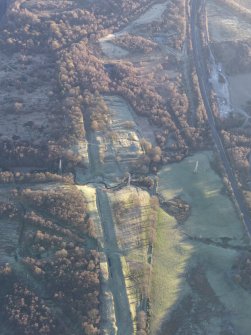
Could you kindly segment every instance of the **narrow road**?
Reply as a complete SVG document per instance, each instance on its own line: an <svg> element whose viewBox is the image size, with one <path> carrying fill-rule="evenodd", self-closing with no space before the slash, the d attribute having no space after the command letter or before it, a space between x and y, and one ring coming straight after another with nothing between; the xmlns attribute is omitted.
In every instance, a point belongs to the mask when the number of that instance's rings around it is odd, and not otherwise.
<svg viewBox="0 0 251 335"><path fill-rule="evenodd" d="M234 197L242 215L243 221L247 230L249 237L251 233L251 221L250 216L245 204L243 196L239 188L237 180L231 165L227 154L218 130L215 123L215 118L211 107L210 98L210 84L208 78L204 56L202 43L199 28L197 24L200 10L203 10L204 1L196 0L190 0L191 12L191 17L190 21L192 38L193 54L196 70L198 77L201 94L203 99L208 119L208 121L212 134L213 139L218 152L221 158L224 168L233 191Z"/></svg>
<svg viewBox="0 0 251 335"><path fill-rule="evenodd" d="M113 295L115 308L116 320L118 331L118 335L133 335L133 327L130 310L128 298L126 288L124 276L123 274L120 256L117 252L113 252L112 250L118 250L117 242L114 224L111 210L108 198L106 192L100 188L97 188L97 206L102 224L104 235L104 246L107 251L106 255L108 260L109 274L110 287Z"/></svg>

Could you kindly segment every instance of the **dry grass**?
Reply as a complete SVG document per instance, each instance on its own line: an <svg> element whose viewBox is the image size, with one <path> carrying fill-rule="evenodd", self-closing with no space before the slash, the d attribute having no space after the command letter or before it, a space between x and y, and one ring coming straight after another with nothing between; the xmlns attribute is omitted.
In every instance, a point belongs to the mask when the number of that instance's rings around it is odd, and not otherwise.
<svg viewBox="0 0 251 335"><path fill-rule="evenodd" d="M231 321L237 333L243 335L247 335L250 327L250 318L247 313L250 309L251 296L235 283L232 276L232 268L240 253L231 247L237 245L243 246L247 245L244 238L245 232L243 227L235 212L233 205L226 195L222 194L222 183L219 177L212 169L209 163L212 155L208 152L195 154L180 163L167 166L160 172L159 191L166 200L171 199L178 195L190 204L192 210L191 215L185 223L178 226L175 220L160 209L158 222L157 235L154 251L151 300L152 306L151 334L155 335L157 330L165 319L169 326L174 324L179 316L181 321L177 326L179 333L184 333L185 329L191 333L198 329L202 332L219 335L224 323L225 315L231 315ZM198 285L200 276L193 270L201 266L208 286ZM189 297L193 297L193 303L190 307L197 311L195 316L187 306L184 311L181 304ZM215 242L222 243L224 237L228 241L229 247L215 246ZM199 167L198 174L192 174L196 161L199 161ZM202 322L205 310L208 321L206 325ZM163 334L171 330L167 328ZM207 238L207 244L202 238ZM190 236L198 240L188 238Z"/></svg>
<svg viewBox="0 0 251 335"><path fill-rule="evenodd" d="M151 334L155 334L166 314L188 291L188 287L185 282L184 279L187 263L193 252L193 248L191 244L183 241L183 237L177 228L176 220L160 209L158 216L158 221L156 241L154 245L153 270L151 288Z"/></svg>
<svg viewBox="0 0 251 335"><path fill-rule="evenodd" d="M50 62L46 56L42 55L34 55L29 62L20 60L21 55L17 55L7 56L2 53L0 55L1 60L0 65L0 88L1 86L0 99L1 108L0 117L0 133L3 138L10 139L14 136L18 136L22 140L26 140L31 141L36 144L47 139L53 130L53 121L50 103L50 93L53 89L49 79L38 77L38 69L46 63L50 66Z"/></svg>
<svg viewBox="0 0 251 335"><path fill-rule="evenodd" d="M251 34L251 27L250 20L248 21L242 20L233 10L226 7L222 6L220 2L212 0L207 2L207 8L209 28L210 38L215 42L229 41L244 40L250 38Z"/></svg>
<svg viewBox="0 0 251 335"><path fill-rule="evenodd" d="M140 293L148 291L149 272L146 272L149 267L147 254L148 250L150 225L151 215L154 215L150 205L150 195L146 192L132 187L128 187L108 195L113 208L114 222L116 222L116 233L119 246L125 256L121 258L123 272L125 277L127 292L133 317L135 319L137 307L140 302ZM119 204L120 210L117 209Z"/></svg>

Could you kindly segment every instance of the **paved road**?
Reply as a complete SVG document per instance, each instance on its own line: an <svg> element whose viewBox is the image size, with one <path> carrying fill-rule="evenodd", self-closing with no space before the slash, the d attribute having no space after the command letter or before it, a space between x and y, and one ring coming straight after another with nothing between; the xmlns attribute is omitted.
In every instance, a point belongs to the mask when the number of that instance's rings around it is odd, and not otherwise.
<svg viewBox="0 0 251 335"><path fill-rule="evenodd" d="M204 9L204 1L196 0L190 0L191 12L191 17L190 21L192 38L193 54L196 70L198 76L200 89L201 93L204 103L208 119L208 122L211 129L213 139L218 152L220 156L228 178L230 183L237 203L242 214L244 224L246 228L249 235L251 234L251 219L248 211L245 205L243 196L238 186L237 180L232 168L224 146L218 130L215 123L215 118L211 107L210 98L210 84L208 80L208 75L206 69L206 64L204 60L204 56L203 51L201 38L198 25L197 27L199 11Z"/></svg>

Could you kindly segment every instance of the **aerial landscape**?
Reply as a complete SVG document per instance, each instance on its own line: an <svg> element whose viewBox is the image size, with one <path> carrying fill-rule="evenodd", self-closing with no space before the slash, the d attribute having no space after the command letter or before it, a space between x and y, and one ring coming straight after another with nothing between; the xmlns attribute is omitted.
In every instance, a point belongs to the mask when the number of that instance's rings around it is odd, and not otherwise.
<svg viewBox="0 0 251 335"><path fill-rule="evenodd" d="M250 335L251 331L251 76L251 0L0 0L0 309L0 335Z"/></svg>

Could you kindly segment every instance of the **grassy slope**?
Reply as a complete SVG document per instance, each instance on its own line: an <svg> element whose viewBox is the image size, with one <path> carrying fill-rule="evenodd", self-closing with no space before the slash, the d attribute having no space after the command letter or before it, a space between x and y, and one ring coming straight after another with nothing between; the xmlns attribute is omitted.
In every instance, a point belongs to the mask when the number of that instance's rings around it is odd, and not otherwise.
<svg viewBox="0 0 251 335"><path fill-rule="evenodd" d="M184 225L177 226L176 221L160 209L154 255L152 286L152 319L151 328L154 335L164 316L169 316L172 309L177 307L179 301L191 290L193 297L199 296L202 301L208 301L208 291L194 283L191 288L191 279L189 283L185 274L194 268L201 265L207 280L219 302L227 309L227 313L240 335L246 335L251 324L248 312L251 306L251 296L235 283L231 274L232 267L239 254L237 251L199 242L184 239L186 233L198 238L207 237L214 241L221 241L219 237L227 237L231 239L228 245L245 245L243 238L244 232L242 224L238 218L231 202L227 196L221 193L223 185L220 179L211 168L209 162L212 155L208 152L203 152L187 158L183 162L166 167L160 172L159 191L166 199L170 199L178 195L190 203L192 207L192 214ZM215 319L214 307L210 305L207 320L207 329L210 333L219 334L219 325L222 321L222 315L218 315ZM199 161L199 174L193 174L193 169L197 160ZM189 311L187 316L183 316L188 324L193 324Z"/></svg>
<svg viewBox="0 0 251 335"><path fill-rule="evenodd" d="M174 305L180 297L186 293L189 289L184 280L185 269L189 257L193 251L192 245L183 241L182 235L177 228L175 219L160 209L158 215L158 222L156 240L154 247L153 255L152 291L151 289L151 315L152 313L151 329L153 334L158 327L161 319L165 316L166 311Z"/></svg>
<svg viewBox="0 0 251 335"><path fill-rule="evenodd" d="M136 263L146 265L147 263L147 250L148 246L147 244L140 247L136 247L137 242L145 241L149 239L147 230L141 228L143 223L145 225L151 210L149 206L150 197L147 192L132 187L128 187L114 193L108 194L112 205L116 202L123 203L127 210L125 214L121 218L121 223L116 225L116 232L118 240L118 244L121 250L126 250L126 256L121 257L122 269L125 277L127 290L133 320L135 319L137 306L139 302L139 296L137 293L137 289L134 284L129 278L131 266ZM136 199L140 204L139 210L135 212L134 207L135 205L132 199ZM116 222L116 218L114 216L114 222ZM134 230L136 226L138 229Z"/></svg>
<svg viewBox="0 0 251 335"><path fill-rule="evenodd" d="M95 224L95 228L97 236L97 238L101 246L103 247L104 242L103 241L103 236L102 227L96 203L96 190L94 187L90 186L87 185L83 186L78 185L77 188L82 192L87 203L87 209L90 216L93 220Z"/></svg>
<svg viewBox="0 0 251 335"><path fill-rule="evenodd" d="M163 195L165 199L170 199L176 196L181 196L185 200L192 205L192 213L185 226L186 233L203 237L208 237L216 239L220 237L228 237L233 239L233 243L241 241L245 233L242 225L229 198L224 194L223 185L220 178L212 169L210 165L211 154L208 152L202 152L186 159L180 164L173 164L172 166L166 167L159 173L160 181L159 192ZM196 161L199 162L198 174L194 174L193 171Z"/></svg>

